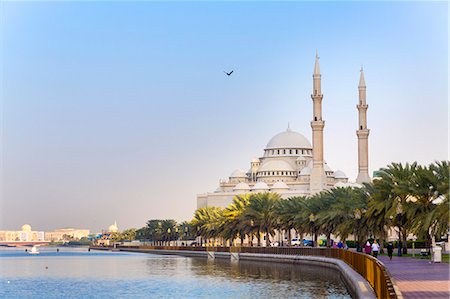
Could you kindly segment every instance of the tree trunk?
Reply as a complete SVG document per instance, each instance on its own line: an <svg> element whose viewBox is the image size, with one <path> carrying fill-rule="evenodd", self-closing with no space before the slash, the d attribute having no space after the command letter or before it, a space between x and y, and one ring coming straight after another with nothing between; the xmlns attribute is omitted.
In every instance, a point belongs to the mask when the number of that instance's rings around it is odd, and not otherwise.
<svg viewBox="0 0 450 299"><path fill-rule="evenodd" d="M291 245L291 239L292 241L291 236L291 230L289 227L288 232L288 245L286 246L290 247Z"/></svg>
<svg viewBox="0 0 450 299"><path fill-rule="evenodd" d="M258 228L257 235L257 246L260 247L261 245L261 234L259 229Z"/></svg>
<svg viewBox="0 0 450 299"><path fill-rule="evenodd" d="M326 245L329 249L331 246L331 233L330 231L327 235L327 245Z"/></svg>
<svg viewBox="0 0 450 299"><path fill-rule="evenodd" d="M270 240L269 237L270 239L269 231L270 230L266 230L266 247L269 247L270 245Z"/></svg>
<svg viewBox="0 0 450 299"><path fill-rule="evenodd" d="M402 253L405 254L407 253L407 229L403 227L402 228Z"/></svg>

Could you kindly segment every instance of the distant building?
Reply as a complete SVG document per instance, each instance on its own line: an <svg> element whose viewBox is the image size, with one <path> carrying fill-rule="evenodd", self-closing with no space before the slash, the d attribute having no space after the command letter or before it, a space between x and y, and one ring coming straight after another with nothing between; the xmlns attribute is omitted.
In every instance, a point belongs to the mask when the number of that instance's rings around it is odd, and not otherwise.
<svg viewBox="0 0 450 299"><path fill-rule="evenodd" d="M111 245L112 237L114 233L118 233L119 231L117 224L116 220L113 224L108 227L108 230L104 231L96 241L96 244L100 246L107 246Z"/></svg>
<svg viewBox="0 0 450 299"><path fill-rule="evenodd" d="M86 229L64 228L49 232L45 232L45 241L56 242L74 240L79 240L84 237L88 237L90 233L90 230Z"/></svg>
<svg viewBox="0 0 450 299"><path fill-rule="evenodd" d="M28 224L24 224L19 231L0 231L0 242L41 242L45 241L45 233L42 231L32 231L31 226Z"/></svg>

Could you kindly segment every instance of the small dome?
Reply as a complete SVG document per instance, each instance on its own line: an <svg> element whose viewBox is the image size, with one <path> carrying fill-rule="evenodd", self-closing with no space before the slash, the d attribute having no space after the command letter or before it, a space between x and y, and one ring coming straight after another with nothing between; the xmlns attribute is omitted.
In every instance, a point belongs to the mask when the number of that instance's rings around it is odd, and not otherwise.
<svg viewBox="0 0 450 299"><path fill-rule="evenodd" d="M297 159L297 161L304 161L307 159L303 156L299 156Z"/></svg>
<svg viewBox="0 0 450 299"><path fill-rule="evenodd" d="M294 171L293 167L287 162L283 160L268 160L262 164L258 171L260 172L263 171Z"/></svg>
<svg viewBox="0 0 450 299"><path fill-rule="evenodd" d="M114 225L113 223L110 227L109 225L108 231L111 232L118 232L118 227L116 222L115 220Z"/></svg>
<svg viewBox="0 0 450 299"><path fill-rule="evenodd" d="M241 182L242 183L238 183L233 189L235 191L249 191L250 189L249 185L247 183Z"/></svg>
<svg viewBox="0 0 450 299"><path fill-rule="evenodd" d="M250 161L253 163L259 163L260 161L260 159L258 158L254 158Z"/></svg>
<svg viewBox="0 0 450 299"><path fill-rule="evenodd" d="M278 134L271 138L266 147L266 149L276 149L283 148L281 149L290 148L303 148L310 149L312 148L311 144L306 137L299 133L293 131L288 128L287 130Z"/></svg>
<svg viewBox="0 0 450 299"><path fill-rule="evenodd" d="M300 176L309 176L311 172L311 168L310 167L306 167L302 169L300 173Z"/></svg>
<svg viewBox="0 0 450 299"><path fill-rule="evenodd" d="M27 232L31 231L31 226L28 224L24 224L21 228L22 231L26 231Z"/></svg>
<svg viewBox="0 0 450 299"><path fill-rule="evenodd" d="M344 172L340 170L336 170L334 173L334 177L337 179L346 179L348 178Z"/></svg>
<svg viewBox="0 0 450 299"><path fill-rule="evenodd" d="M263 190L269 190L269 189L268 185L264 182L257 182L253 187L252 189L256 191Z"/></svg>
<svg viewBox="0 0 450 299"><path fill-rule="evenodd" d="M229 177L232 178L245 178L246 176L246 174L241 170L237 169L233 171Z"/></svg>
<svg viewBox="0 0 450 299"><path fill-rule="evenodd" d="M275 190L276 188L276 190L285 189L289 189L289 187L286 183L281 181L278 181L272 185L271 190Z"/></svg>

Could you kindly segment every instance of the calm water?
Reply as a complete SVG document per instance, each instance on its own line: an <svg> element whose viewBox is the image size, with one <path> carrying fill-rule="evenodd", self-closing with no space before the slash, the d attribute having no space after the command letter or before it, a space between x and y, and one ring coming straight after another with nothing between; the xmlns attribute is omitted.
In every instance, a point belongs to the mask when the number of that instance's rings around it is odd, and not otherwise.
<svg viewBox="0 0 450 299"><path fill-rule="evenodd" d="M0 298L351 298L337 272L320 268L302 266L284 265L274 263L236 262L221 260L210 261L206 259L134 253L87 251L86 248L71 249L62 247L58 254L55 247L40 248L41 254L37 255L26 254L24 250L0 249Z"/></svg>

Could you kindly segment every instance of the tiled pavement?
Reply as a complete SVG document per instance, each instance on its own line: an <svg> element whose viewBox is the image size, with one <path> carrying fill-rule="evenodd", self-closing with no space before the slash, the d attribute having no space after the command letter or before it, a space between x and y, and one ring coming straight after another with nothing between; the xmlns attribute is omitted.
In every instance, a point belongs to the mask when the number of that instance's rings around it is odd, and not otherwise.
<svg viewBox="0 0 450 299"><path fill-rule="evenodd" d="M386 256L379 256L379 260L383 263L394 278L404 298L419 298L423 299L440 298L450 299L450 265L447 263L432 263L428 260L417 259L406 257L401 257L393 256L392 261Z"/></svg>

